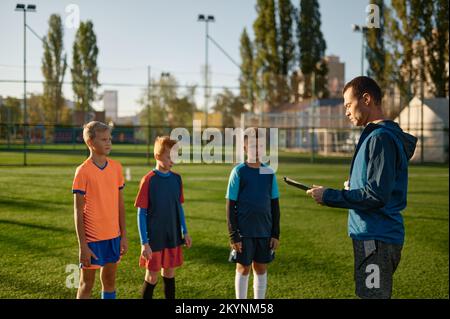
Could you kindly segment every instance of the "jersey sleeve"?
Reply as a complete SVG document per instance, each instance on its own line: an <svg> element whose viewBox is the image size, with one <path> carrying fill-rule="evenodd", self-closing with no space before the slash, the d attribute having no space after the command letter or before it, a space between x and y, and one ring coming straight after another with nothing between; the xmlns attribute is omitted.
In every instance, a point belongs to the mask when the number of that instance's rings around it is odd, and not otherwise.
<svg viewBox="0 0 450 319"><path fill-rule="evenodd" d="M228 186L226 195L226 199L237 201L238 197L240 180L239 173L239 172L236 166L232 171L229 178Z"/></svg>
<svg viewBox="0 0 450 319"><path fill-rule="evenodd" d="M272 187L271 199L274 199L279 198L279 192L278 185L277 181L276 176L277 175L273 174Z"/></svg>
<svg viewBox="0 0 450 319"><path fill-rule="evenodd" d="M144 176L141 180L139 189L135 202L134 206L137 208L143 208L148 209L148 204L149 200L148 196L149 188L150 176Z"/></svg>
<svg viewBox="0 0 450 319"><path fill-rule="evenodd" d="M86 175L81 168L78 168L75 173L75 174L72 187L72 192L73 194L77 193L85 195L86 194L87 186L87 180Z"/></svg>
<svg viewBox="0 0 450 319"><path fill-rule="evenodd" d="M123 174L123 169L121 164L119 162L118 168L119 184L118 186L119 190L123 189L125 186L125 182Z"/></svg>

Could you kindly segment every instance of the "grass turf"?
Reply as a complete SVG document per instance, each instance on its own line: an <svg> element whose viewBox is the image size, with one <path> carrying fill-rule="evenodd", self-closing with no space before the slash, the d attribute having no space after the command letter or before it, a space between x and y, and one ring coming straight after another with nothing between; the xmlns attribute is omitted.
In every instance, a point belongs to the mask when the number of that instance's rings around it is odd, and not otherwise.
<svg viewBox="0 0 450 319"><path fill-rule="evenodd" d="M40 166L36 167L0 166L0 247L2 254L0 261L0 298L74 298L77 289L66 288L66 266L78 262L78 250L73 219L73 199L70 191L75 167L82 161L82 154L33 154L34 164L62 163L68 166ZM282 176L286 175L304 182L340 188L348 173L348 162L321 159L322 164L307 164L308 157L282 153L277 174L281 197L281 244L275 260L269 267L268 298L354 298L352 245L347 235L347 211L318 206L304 194L282 182ZM232 164L202 165L187 164L174 167L183 177L186 204L185 209L188 228L193 240L193 248L184 250L185 263L177 272L177 298L234 298L234 265L227 262L229 252L226 225L224 196ZM406 240L399 267L394 277L393 298L449 298L449 254L448 166L411 166L407 209L404 213L406 232ZM140 250L136 221L136 214L133 204L140 179L149 169L142 157L112 157L124 161L124 167L130 166L132 177L124 190L129 242L129 251L120 264L117 279L118 298L138 298L145 271L137 267ZM11 164L22 158L20 153L1 152L0 164ZM161 280L155 291L155 298L163 298ZM100 287L98 276L93 296L100 297ZM253 294L249 288L249 298Z"/></svg>

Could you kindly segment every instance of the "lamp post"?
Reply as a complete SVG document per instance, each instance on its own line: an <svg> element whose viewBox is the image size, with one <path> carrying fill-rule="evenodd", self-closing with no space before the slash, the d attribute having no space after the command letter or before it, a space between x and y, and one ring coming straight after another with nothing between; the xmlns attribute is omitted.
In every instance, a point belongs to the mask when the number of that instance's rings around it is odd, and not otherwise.
<svg viewBox="0 0 450 319"><path fill-rule="evenodd" d="M146 151L147 163L149 166L150 162L150 150L151 130L151 67L149 64L147 67L147 82L148 80L147 89L147 124L148 128L147 145L147 153Z"/></svg>
<svg viewBox="0 0 450 319"><path fill-rule="evenodd" d="M204 105L205 127L207 127L208 119L208 91L207 93L208 87L207 89L208 83L208 40L209 36L208 31L209 31L208 26L209 22L215 22L215 19L213 15L208 15L200 14L198 15L198 19L197 21L201 22L205 22L205 31L206 29L205 36L205 70L204 79L205 83L204 92L204 100L205 98Z"/></svg>
<svg viewBox="0 0 450 319"><path fill-rule="evenodd" d="M365 47L364 43L365 39L365 33L366 33L368 29L369 28L365 26L361 26L356 24L352 24L352 28L354 32L361 32L362 36L362 40L361 59L361 76L365 75L364 74L364 61Z"/></svg>
<svg viewBox="0 0 450 319"><path fill-rule="evenodd" d="M24 129L23 133L24 139L24 157L23 162L25 167L27 164L27 152L26 150L28 134L28 129L27 104L26 97L27 99L26 92L26 26L27 28L26 19L26 12L36 12L36 5L32 4L24 5L26 4L16 4L15 11L22 11L24 18L24 81L23 79L24 89L23 96L24 102L24 120L23 118L24 125Z"/></svg>

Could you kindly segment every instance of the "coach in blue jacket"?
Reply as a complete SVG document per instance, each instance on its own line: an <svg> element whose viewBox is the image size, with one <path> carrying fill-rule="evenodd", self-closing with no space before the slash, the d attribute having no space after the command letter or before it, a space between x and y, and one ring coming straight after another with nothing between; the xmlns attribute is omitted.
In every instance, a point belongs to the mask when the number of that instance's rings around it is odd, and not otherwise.
<svg viewBox="0 0 450 319"><path fill-rule="evenodd" d="M345 85L343 92L346 115L355 126L365 126L358 143L352 161L350 172L350 179L343 191L316 186L307 192L320 204L328 206L349 209L348 232L353 241L356 295L361 298L391 298L393 275L399 263L404 239L404 225L401 211L406 208L408 176L408 162L415 150L417 139L401 130L397 123L384 118L381 105L382 94L380 88L375 81L368 77L361 76L355 78Z"/></svg>

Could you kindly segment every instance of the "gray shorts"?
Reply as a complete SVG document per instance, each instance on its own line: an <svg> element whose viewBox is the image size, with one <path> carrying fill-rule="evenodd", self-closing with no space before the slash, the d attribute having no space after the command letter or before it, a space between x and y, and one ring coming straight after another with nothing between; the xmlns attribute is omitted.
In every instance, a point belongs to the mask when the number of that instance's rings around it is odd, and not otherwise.
<svg viewBox="0 0 450 319"><path fill-rule="evenodd" d="M354 258L354 267L355 291L357 296L364 299L391 299L393 279L393 275L401 259L401 255L402 245L390 244L376 240L369 240L365 241L357 240L353 240Z"/></svg>

